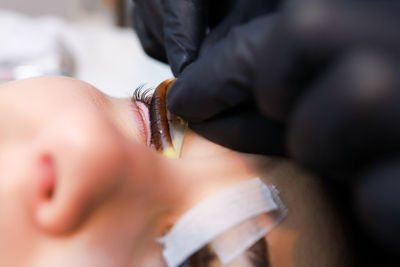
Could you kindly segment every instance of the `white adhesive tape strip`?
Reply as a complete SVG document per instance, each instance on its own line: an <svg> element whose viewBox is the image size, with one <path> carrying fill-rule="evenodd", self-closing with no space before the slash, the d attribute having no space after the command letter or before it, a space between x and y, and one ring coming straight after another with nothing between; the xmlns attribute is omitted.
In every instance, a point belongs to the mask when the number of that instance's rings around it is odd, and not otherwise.
<svg viewBox="0 0 400 267"><path fill-rule="evenodd" d="M278 207L278 209L270 212L267 214L264 213L246 221L228 230L220 235L211 242L211 245L222 264L227 264L243 253L252 246L259 240L262 238L287 215L287 208L284 206L279 197L279 191L272 185L268 187L272 195L273 200Z"/></svg>
<svg viewBox="0 0 400 267"><path fill-rule="evenodd" d="M255 178L229 187L202 201L182 216L165 236L157 240L164 245L163 255L166 262L169 267L179 266L181 264L194 253L223 233L235 226L240 226L240 224L259 215L278 210L284 207L280 200L276 202L277 192L274 188L272 190L267 186L258 178ZM273 224L268 223L267 227L264 222L259 229L253 228L250 224L239 229L248 232L252 229L257 233L248 237L245 245L239 242L240 246L236 246L226 247L227 241L223 238L213 244L221 261L229 261L242 252L245 248L250 246L262 237L268 229L272 228L277 223L275 219ZM286 214L286 209L284 209L284 214ZM243 242L243 235L241 239Z"/></svg>

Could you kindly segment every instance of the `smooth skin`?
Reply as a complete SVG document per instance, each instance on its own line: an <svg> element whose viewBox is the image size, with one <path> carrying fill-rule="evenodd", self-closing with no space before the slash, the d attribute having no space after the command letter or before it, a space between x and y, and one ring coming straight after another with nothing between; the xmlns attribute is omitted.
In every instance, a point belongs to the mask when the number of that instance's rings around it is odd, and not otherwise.
<svg viewBox="0 0 400 267"><path fill-rule="evenodd" d="M161 249L153 239L159 236L186 211L202 199L217 191L235 183L258 176L266 183L275 185L280 191L282 200L289 210L288 216L266 236L271 265L275 267L303 266L307 267L332 266L346 266L349 259L341 226L319 182L290 163L280 159L237 153L210 142L191 132L185 138L181 160L166 159L147 145L146 132L148 122L133 103L128 99L116 99L106 96L87 83L64 77L41 77L0 85L0 167L2 175L0 182L0 266L46 267L51 266L122 266L162 266Z"/></svg>

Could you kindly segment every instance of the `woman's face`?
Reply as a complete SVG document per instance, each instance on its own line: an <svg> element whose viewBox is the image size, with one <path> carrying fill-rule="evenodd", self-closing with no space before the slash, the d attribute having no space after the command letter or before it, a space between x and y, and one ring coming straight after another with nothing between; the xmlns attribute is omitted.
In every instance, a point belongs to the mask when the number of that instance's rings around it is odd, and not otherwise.
<svg viewBox="0 0 400 267"><path fill-rule="evenodd" d="M63 262L68 266L125 266L143 254L148 245L144 240L154 240L155 226L148 224L164 215L176 200L178 186L174 186L174 177L169 177L171 164L147 146L147 128L143 108L128 100L109 99L92 86L69 78L45 77L0 85L0 167L2 175L0 182L1 207L0 212L0 266L62 266ZM78 261L71 265L74 253Z"/></svg>
<svg viewBox="0 0 400 267"><path fill-rule="evenodd" d="M187 138L186 148L192 146L193 150L186 150L185 160L171 160L164 158L148 146L149 134L146 106L127 100L109 98L88 84L68 78L56 77L43 77L0 85L0 195L1 201L0 218L0 266L106 266L157 266L161 263L160 249L153 238L161 235L176 218L202 198L226 186L257 174L251 172L242 156L214 145L198 137ZM341 235L339 229L334 234L335 240L330 240L335 225L314 182L300 178L292 179L294 172L290 169L284 174L268 174L267 182L276 184L289 211L289 217L272 231L267 238L272 266L329 266L320 264L327 260L335 247ZM144 257L147 262L138 264Z"/></svg>

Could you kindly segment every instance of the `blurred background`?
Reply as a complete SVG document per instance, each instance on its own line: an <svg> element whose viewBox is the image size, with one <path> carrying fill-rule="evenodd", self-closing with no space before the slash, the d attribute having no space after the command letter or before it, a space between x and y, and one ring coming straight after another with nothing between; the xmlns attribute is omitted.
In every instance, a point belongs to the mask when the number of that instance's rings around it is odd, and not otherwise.
<svg viewBox="0 0 400 267"><path fill-rule="evenodd" d="M0 46L0 82L14 80L43 75L67 75L91 83L107 94L118 97L130 96L131 90L144 83L147 87L154 87L163 80L173 76L167 66L145 55L131 26L131 9L133 4L131 0L35 0L31 1L21 0L0 0L0 32L2 36Z"/></svg>

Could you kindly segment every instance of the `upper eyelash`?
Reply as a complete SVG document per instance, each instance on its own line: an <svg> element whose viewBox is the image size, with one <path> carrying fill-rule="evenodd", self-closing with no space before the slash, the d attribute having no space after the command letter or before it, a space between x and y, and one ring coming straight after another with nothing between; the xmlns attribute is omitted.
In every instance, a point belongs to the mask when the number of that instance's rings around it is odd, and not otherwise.
<svg viewBox="0 0 400 267"><path fill-rule="evenodd" d="M143 103L149 106L151 102L154 90L154 88L146 88L144 84L141 85L140 85L135 89L134 90L131 99L134 101L138 101Z"/></svg>

